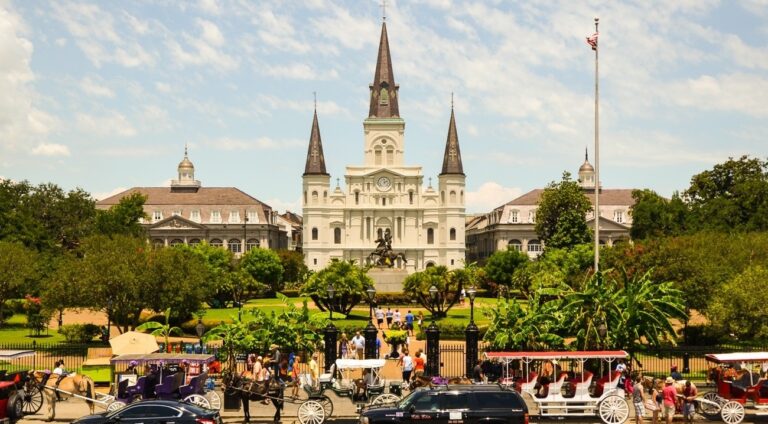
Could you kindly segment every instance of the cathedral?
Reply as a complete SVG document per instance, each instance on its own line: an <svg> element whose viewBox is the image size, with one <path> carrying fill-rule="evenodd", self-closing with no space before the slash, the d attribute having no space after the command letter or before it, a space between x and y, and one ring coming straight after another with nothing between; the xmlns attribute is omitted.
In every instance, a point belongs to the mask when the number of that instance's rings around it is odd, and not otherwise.
<svg viewBox="0 0 768 424"><path fill-rule="evenodd" d="M385 21L382 26L375 73L370 89L370 106L368 116L363 122L363 164L346 166L345 189L330 186L331 176L327 173L317 113L314 113L304 173L302 178L303 230L303 250L307 266L312 270L322 269L334 259L353 260L361 264L373 263L370 255L384 235L390 234L392 250L401 254L391 265L412 273L438 264L453 268L462 267L465 255L465 181L453 108L451 112L441 171L437 179L437 187L432 187L431 178L426 188L421 166L405 165L405 122L399 113L399 87L395 82Z"/></svg>

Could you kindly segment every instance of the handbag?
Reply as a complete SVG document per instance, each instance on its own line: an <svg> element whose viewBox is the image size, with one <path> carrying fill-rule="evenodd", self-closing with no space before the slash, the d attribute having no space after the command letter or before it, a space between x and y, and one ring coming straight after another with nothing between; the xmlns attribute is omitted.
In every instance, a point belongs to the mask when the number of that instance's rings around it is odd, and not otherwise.
<svg viewBox="0 0 768 424"><path fill-rule="evenodd" d="M659 407L657 403L656 403L654 399L646 399L644 403L645 408L650 411L655 411L659 409Z"/></svg>

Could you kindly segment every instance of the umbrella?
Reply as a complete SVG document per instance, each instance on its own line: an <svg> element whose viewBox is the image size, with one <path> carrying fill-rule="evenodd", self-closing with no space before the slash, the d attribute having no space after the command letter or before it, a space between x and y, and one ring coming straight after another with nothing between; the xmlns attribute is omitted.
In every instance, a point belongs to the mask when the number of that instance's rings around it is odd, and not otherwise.
<svg viewBox="0 0 768 424"><path fill-rule="evenodd" d="M134 331L129 331L109 340L112 350L113 355L134 354L143 354L152 353L158 351L159 347L155 338L153 335Z"/></svg>

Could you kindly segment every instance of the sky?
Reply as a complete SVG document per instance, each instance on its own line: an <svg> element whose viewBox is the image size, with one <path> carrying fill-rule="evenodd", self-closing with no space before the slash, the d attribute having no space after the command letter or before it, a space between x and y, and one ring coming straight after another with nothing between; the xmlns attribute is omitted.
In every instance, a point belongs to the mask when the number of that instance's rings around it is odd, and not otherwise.
<svg viewBox="0 0 768 424"><path fill-rule="evenodd" d="M363 122L367 114L383 11L380 0L312 0L292 1L252 0L0 1L0 177L84 189L100 199L131 187L169 185L186 146L203 186L235 186L281 211L300 211L301 181L312 121L314 92L328 171L343 184L345 166L363 164ZM594 159L595 55L584 40L594 32L594 17L600 17L600 178L605 188L649 188L665 196L688 187L691 176L735 156L768 157L768 0L513 1L387 0L385 11L395 78L400 87L400 113L405 122L405 163L423 167L425 185L440 172L453 95L467 187L467 212L486 212L530 190L560 179L564 170L576 174L587 148Z"/></svg>

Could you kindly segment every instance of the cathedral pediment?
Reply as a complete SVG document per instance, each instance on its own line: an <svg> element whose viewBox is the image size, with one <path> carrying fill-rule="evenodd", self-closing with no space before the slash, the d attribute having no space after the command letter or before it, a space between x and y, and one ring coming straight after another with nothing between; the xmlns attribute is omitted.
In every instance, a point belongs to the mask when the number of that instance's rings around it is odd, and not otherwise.
<svg viewBox="0 0 768 424"><path fill-rule="evenodd" d="M178 230L201 229L205 229L205 226L195 222L191 221L180 216L172 216L157 222L150 226L151 229L160 230Z"/></svg>
<svg viewBox="0 0 768 424"><path fill-rule="evenodd" d="M379 168L365 174L363 174L363 177L368 177L373 176L384 175L402 177L406 177L407 175L391 170L393 169L385 168Z"/></svg>

